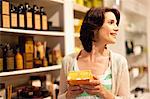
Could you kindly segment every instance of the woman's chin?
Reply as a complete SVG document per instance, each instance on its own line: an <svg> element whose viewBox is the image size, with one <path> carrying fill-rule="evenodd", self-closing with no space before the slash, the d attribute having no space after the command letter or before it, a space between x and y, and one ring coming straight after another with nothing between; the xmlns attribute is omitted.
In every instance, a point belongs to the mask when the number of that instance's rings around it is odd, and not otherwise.
<svg viewBox="0 0 150 99"><path fill-rule="evenodd" d="M116 38L111 38L111 40L110 38L108 42L111 44L117 43L115 42L117 41Z"/></svg>

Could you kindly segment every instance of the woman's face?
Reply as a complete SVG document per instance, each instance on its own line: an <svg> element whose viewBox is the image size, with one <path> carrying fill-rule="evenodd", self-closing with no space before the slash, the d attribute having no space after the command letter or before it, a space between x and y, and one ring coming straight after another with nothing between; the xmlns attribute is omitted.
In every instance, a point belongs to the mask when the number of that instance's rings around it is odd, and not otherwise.
<svg viewBox="0 0 150 99"><path fill-rule="evenodd" d="M119 28L118 28L117 24L117 20L114 14L115 13L110 12L106 12L104 16L105 16L105 19L103 24L99 31L98 35L97 38L98 36L97 40L98 42L106 44L112 44L116 42L116 37L118 33Z"/></svg>

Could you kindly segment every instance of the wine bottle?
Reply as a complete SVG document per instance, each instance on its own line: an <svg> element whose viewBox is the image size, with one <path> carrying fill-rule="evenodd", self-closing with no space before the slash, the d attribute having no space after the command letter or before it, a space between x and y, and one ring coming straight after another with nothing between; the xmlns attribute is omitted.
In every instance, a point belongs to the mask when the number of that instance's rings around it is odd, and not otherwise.
<svg viewBox="0 0 150 99"><path fill-rule="evenodd" d="M18 28L18 25L17 22L18 24L17 19L18 19L17 16L17 7L16 7L12 4L11 3L10 16L10 24L11 28Z"/></svg>
<svg viewBox="0 0 150 99"><path fill-rule="evenodd" d="M26 3L25 6L25 28L28 29L33 29L33 24L32 21L33 23L32 18L33 20L32 16L33 18L32 14L32 10L28 3Z"/></svg>
<svg viewBox="0 0 150 99"><path fill-rule="evenodd" d="M24 69L29 69L33 68L33 57L34 51L34 47L33 43L34 45L33 37L31 36L19 36L19 41L20 51L23 56L24 64Z"/></svg>
<svg viewBox="0 0 150 99"><path fill-rule="evenodd" d="M4 71L3 70L3 54L2 45L0 45L0 72Z"/></svg>
<svg viewBox="0 0 150 99"><path fill-rule="evenodd" d="M9 9L10 9L9 6L10 8L8 0L0 0L0 27L6 28L10 28L10 16L9 18L10 14Z"/></svg>
<svg viewBox="0 0 150 99"><path fill-rule="evenodd" d="M13 49L9 48L7 54L7 71L10 71L14 70L14 56Z"/></svg>
<svg viewBox="0 0 150 99"><path fill-rule="evenodd" d="M15 57L16 65L16 69L19 70L23 69L23 58L20 52L19 48L17 48L17 52Z"/></svg>
<svg viewBox="0 0 150 99"><path fill-rule="evenodd" d="M22 5L21 3L19 7L18 5L18 28L23 29L25 29L25 15L23 3Z"/></svg>
<svg viewBox="0 0 150 99"><path fill-rule="evenodd" d="M44 9L44 7L40 7L40 15L41 19L40 17L41 21L41 30L48 30L47 17L47 15Z"/></svg>
<svg viewBox="0 0 150 99"><path fill-rule="evenodd" d="M35 30L41 30L41 26L39 25L41 25L40 20L40 12L37 6L35 4L33 7L33 26Z"/></svg>
<svg viewBox="0 0 150 99"><path fill-rule="evenodd" d="M7 54L9 46L9 44L5 44L2 46L3 54L3 71L7 71Z"/></svg>

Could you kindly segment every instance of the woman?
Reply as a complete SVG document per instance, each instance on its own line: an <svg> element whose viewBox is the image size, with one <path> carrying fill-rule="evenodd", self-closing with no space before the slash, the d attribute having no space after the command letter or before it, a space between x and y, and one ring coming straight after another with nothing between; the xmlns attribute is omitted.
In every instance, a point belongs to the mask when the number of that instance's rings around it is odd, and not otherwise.
<svg viewBox="0 0 150 99"><path fill-rule="evenodd" d="M81 53L72 54L65 57L63 61L63 67L61 71L60 78L60 86L59 99L129 99L130 92L129 89L130 88L129 83L129 78L128 67L126 59L122 56L107 49L107 45L110 44L114 44L116 41L116 37L118 33L118 26L120 19L120 14L118 10L117 9L105 8L91 8L86 14L81 27L80 34L80 39L82 43L84 49L79 52ZM91 70L93 75L94 75L94 80L90 80L89 84L85 85L72 86L67 83L67 76L68 72L73 70L75 71L78 70Z"/></svg>

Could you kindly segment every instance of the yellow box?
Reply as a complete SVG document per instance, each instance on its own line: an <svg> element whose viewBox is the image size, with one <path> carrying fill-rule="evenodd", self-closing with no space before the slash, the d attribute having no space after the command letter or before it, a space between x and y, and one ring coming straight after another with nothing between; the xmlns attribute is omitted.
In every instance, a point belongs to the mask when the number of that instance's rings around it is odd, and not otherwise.
<svg viewBox="0 0 150 99"><path fill-rule="evenodd" d="M80 71L72 71L68 73L67 80L70 85L79 85L88 84L90 79L93 79L93 76L91 70L82 70Z"/></svg>

